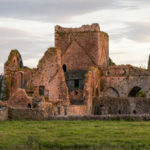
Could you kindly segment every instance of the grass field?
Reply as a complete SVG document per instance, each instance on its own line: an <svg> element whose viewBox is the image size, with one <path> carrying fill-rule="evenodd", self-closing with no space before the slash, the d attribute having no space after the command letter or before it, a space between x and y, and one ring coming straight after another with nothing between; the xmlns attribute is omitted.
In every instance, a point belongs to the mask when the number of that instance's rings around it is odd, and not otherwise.
<svg viewBox="0 0 150 150"><path fill-rule="evenodd" d="M150 122L140 122L135 121L131 122L123 121L66 121L60 120L62 121L12 121L0 122L0 149L37 149L35 150L42 149L46 149L55 148L60 149L64 148L73 149L101 149L105 150L112 149L141 149L150 149Z"/></svg>

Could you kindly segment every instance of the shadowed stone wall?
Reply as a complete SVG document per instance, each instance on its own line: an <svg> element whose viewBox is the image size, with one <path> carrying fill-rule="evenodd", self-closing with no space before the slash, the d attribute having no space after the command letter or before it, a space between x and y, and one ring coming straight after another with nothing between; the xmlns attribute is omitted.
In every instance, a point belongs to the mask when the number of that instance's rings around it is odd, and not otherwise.
<svg viewBox="0 0 150 150"><path fill-rule="evenodd" d="M7 118L14 120L18 119L35 120L39 120L48 119L52 117L61 116L82 116L87 114L87 107L84 105L79 106L73 105L69 106L63 107L65 106L58 107L54 106L48 107L47 108L43 110L44 109L38 109L18 108L9 107L7 113L3 111L3 113L1 116L1 108L0 111L0 120L5 117L5 119L7 114Z"/></svg>
<svg viewBox="0 0 150 150"><path fill-rule="evenodd" d="M98 24L93 24L91 25L85 25L79 28L63 28L59 26L55 26L55 44L56 48L49 48L39 62L38 67L34 69L32 69L23 66L23 62L21 56L17 50L12 50L4 67L6 77L0 76L0 99L3 99L5 91L8 91L10 97L8 104L12 107L16 107L14 110L10 111L10 116L15 116L14 118L20 117L27 118L33 118L37 113L37 118L46 118L50 116L85 115L98 114L128 114L133 113L135 114L150 113L148 109L149 105L149 99L129 99L126 97L136 97L138 92L142 91L143 96L150 97L150 71L128 65L114 66L108 66L109 52L109 48L108 44L109 40L107 33L100 31L100 28ZM25 108L23 109L17 110L20 106ZM110 65L115 65L111 60L110 61ZM95 97L99 97L96 102ZM26 109L28 107L32 109ZM118 99L113 99L114 97Z"/></svg>
<svg viewBox="0 0 150 150"><path fill-rule="evenodd" d="M85 75L90 67L97 66L106 66L108 65L109 53L109 49L108 44L109 38L106 32L100 32L100 28L98 24L93 24L91 25L83 25L82 27L78 28L65 28L58 26L55 27L55 47L58 47L61 51L62 63L62 67L64 70L66 76L66 80L69 90L70 97L72 105L73 104L82 104L83 102L83 91L84 85Z"/></svg>
<svg viewBox="0 0 150 150"><path fill-rule="evenodd" d="M100 98L96 97L98 98L94 98L93 107L93 114L95 115L99 115L116 114L150 114L150 98L118 98L106 97Z"/></svg>
<svg viewBox="0 0 150 150"><path fill-rule="evenodd" d="M41 60L39 62L37 70L33 74L30 80L28 81L27 86L27 90L30 90L34 92L33 96L45 96L46 99L53 101L57 101L61 100L65 103L63 104L69 104L69 101L68 88L65 81L65 78L63 70L61 66L61 51L55 48L49 48L45 53Z"/></svg>
<svg viewBox="0 0 150 150"><path fill-rule="evenodd" d="M0 121L3 121L8 120L8 108L6 107L0 107Z"/></svg>
<svg viewBox="0 0 150 150"><path fill-rule="evenodd" d="M139 68L128 65L123 65L121 66L115 66L104 68L102 68L101 88L101 96L118 97L136 97L136 95L141 89L146 95L146 97L150 97L150 72L144 69Z"/></svg>
<svg viewBox="0 0 150 150"><path fill-rule="evenodd" d="M27 82L31 77L32 73L36 70L32 69L31 69L27 67L23 66L23 63L22 58L18 50L11 50L10 54L9 55L8 59L5 64L4 67L4 75L6 79L6 81L8 88L10 98L15 92L16 92L18 88L25 88Z"/></svg>
<svg viewBox="0 0 150 150"><path fill-rule="evenodd" d="M3 75L0 75L0 100L8 100L9 96L9 92L6 79Z"/></svg>
<svg viewBox="0 0 150 150"><path fill-rule="evenodd" d="M86 75L85 83L84 87L84 91L83 95L84 99L84 102L87 106L87 115L90 115L92 113L93 99L93 98L97 96L99 97L100 96L100 92L101 76L101 70L97 67L94 67L90 68L90 69Z"/></svg>

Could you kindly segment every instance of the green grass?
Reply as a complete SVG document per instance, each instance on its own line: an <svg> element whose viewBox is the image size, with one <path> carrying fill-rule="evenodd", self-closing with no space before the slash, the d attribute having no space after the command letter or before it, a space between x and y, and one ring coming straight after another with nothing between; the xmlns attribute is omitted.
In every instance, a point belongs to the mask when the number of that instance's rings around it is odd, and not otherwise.
<svg viewBox="0 0 150 150"><path fill-rule="evenodd" d="M65 121L61 120L59 121L12 121L0 122L0 148L3 149L9 147L8 149L12 149L13 145L17 149L16 147L26 146L33 147L37 147L34 149L41 149L38 147L43 147L44 149L48 149L52 147L59 148L66 148L73 149L76 147L83 149L84 148L96 147L99 149L143 149L150 149L150 122L140 122L135 121L131 122L123 121Z"/></svg>

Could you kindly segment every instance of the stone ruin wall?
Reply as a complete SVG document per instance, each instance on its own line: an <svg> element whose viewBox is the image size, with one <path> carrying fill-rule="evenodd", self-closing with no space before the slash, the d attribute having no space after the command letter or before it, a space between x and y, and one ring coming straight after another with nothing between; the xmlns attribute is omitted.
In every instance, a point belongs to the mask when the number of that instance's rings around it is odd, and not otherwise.
<svg viewBox="0 0 150 150"><path fill-rule="evenodd" d="M62 64L66 65L68 70L88 70L88 68L97 65L102 65L106 66L108 63L108 35L105 33L100 31L100 28L98 24L92 24L91 26L87 25L85 25L79 28L63 28L59 26L55 26L55 47L58 47L62 52Z"/></svg>
<svg viewBox="0 0 150 150"><path fill-rule="evenodd" d="M83 98L84 96L84 103L87 107L87 113L89 116L92 112L93 102L93 97L100 96L100 92L101 76L101 70L97 67L92 67L86 75L84 89Z"/></svg>
<svg viewBox="0 0 150 150"><path fill-rule="evenodd" d="M63 107L65 106L56 107L52 107L52 106L47 109L43 109L31 108L32 109L26 108L14 108L10 107L6 110L2 112L3 114L1 115L1 109L0 112L0 120L5 120L9 119L14 120L18 120L22 119L29 120L45 120L49 119L53 117L55 118L56 116L59 117L66 116L67 119L67 116L86 116L87 114L87 110L86 106L82 106L70 105L72 106ZM59 112L58 110L59 107Z"/></svg>
<svg viewBox="0 0 150 150"><path fill-rule="evenodd" d="M109 38L108 34L104 32L100 32L98 36L98 50L99 48L98 53L98 64L96 65L101 66L108 66L109 62Z"/></svg>
<svg viewBox="0 0 150 150"><path fill-rule="evenodd" d="M65 78L61 63L61 51L55 48L51 48L46 51L44 56L39 62L37 70L32 76L32 78L28 81L26 90L33 90L33 96L40 96L45 96L46 99L56 102L62 100L64 105L68 105L69 104L69 100L68 89L65 80ZM41 91L42 92L41 95L40 95L39 90L40 87L43 88L43 92Z"/></svg>
<svg viewBox="0 0 150 150"><path fill-rule="evenodd" d="M131 89L136 86L141 88L145 92L147 97L150 97L150 91L149 87L150 83L150 74L148 71L134 67L128 66L116 66L108 67L108 62L109 48L108 44L109 38L107 34L101 31L97 23L90 26L86 25L79 28L63 28L59 26L56 26L55 31L55 46L62 50L61 51L56 48L51 48L47 50L44 56L39 63L38 68L34 69L30 69L23 66L22 59L18 52L11 61L5 64L5 73L7 81L9 84L10 96L17 91L18 88L25 88L27 94L33 97L37 97L44 96L45 100L41 102L37 109L22 109L17 111L21 113L16 114L17 110L15 107L10 113L15 118L23 117L26 118L33 118L33 114L38 115L35 118L41 117L48 118L49 116L90 115L96 111L95 108L99 110L102 105L106 106L100 110L103 114L108 114L112 113L116 114L121 111L121 114L125 113L133 112L135 107L137 113L150 113L147 109L146 104L150 105L147 99L135 101L135 100L127 98ZM69 90L66 84L65 78L67 74L63 72L63 64L65 64L67 71L86 71L81 75L77 74L75 77L79 78L85 75L85 81L83 77L84 82L81 89L74 91L69 95ZM83 98L83 105L70 105L69 97L74 98ZM28 97L24 103L20 102L16 97L13 105L18 104L21 106L27 107L28 103L32 106L30 97ZM111 99L107 96L116 97L126 97L126 100L119 99ZM39 90L42 86L43 91L41 96ZM69 79L74 79L73 75L69 74ZM45 101L48 100L55 103L49 103ZM98 97L96 103L94 97ZM138 108L141 104L142 108ZM103 100L102 97L106 97ZM75 94L76 91L78 95ZM114 106L112 107L114 101Z"/></svg>
<svg viewBox="0 0 150 150"><path fill-rule="evenodd" d="M3 121L8 120L8 108L6 107L0 107L0 121Z"/></svg>
<svg viewBox="0 0 150 150"><path fill-rule="evenodd" d="M31 108L32 106L32 97L29 97L26 92L25 89L18 88L16 92L9 98L8 102L7 102L9 107L22 108Z"/></svg>
<svg viewBox="0 0 150 150"><path fill-rule="evenodd" d="M34 71L29 69L28 69L23 70L22 68L22 70L14 72L13 75L12 73L10 77L9 75L9 77L11 81L12 85L10 85L10 89L11 93L10 91L10 97L16 92L18 88L25 88L26 86L27 81L31 78L32 74Z"/></svg>
<svg viewBox="0 0 150 150"><path fill-rule="evenodd" d="M5 76L1 75L0 76L0 100L7 100L9 97L9 93L8 88L6 82L7 82Z"/></svg>
<svg viewBox="0 0 150 150"><path fill-rule="evenodd" d="M149 109L150 105L150 95L149 97L150 89L150 74L147 70L131 66L125 65L121 66L113 66L105 68L91 68L87 74L86 75L85 85L84 90L85 102L87 105L88 113L86 114L102 115L115 114L148 114L150 113ZM135 87L140 87L146 94L147 98L143 97L130 97L129 95L130 91Z"/></svg>
<svg viewBox="0 0 150 150"><path fill-rule="evenodd" d="M128 97L131 90L136 87L139 88L146 93L146 97L150 97L150 72L147 71L147 70L139 68L126 65L121 65L123 66L115 66L104 68L102 70L102 75L103 73L101 84L101 98L102 96L117 97Z"/></svg>
<svg viewBox="0 0 150 150"><path fill-rule="evenodd" d="M128 114L133 115L150 114L150 98L141 98L143 97L135 98L128 98L130 97L125 98L121 98L105 97L100 98L96 97L95 96L93 103L93 107L92 114L95 115L119 115L117 114L122 115Z"/></svg>
<svg viewBox="0 0 150 150"><path fill-rule="evenodd" d="M61 62L61 52L55 48L51 48L46 51L46 52L44 56L40 61L38 67L39 68L32 69L23 66L23 62L21 66L17 66L18 62L15 61L19 60L20 63L22 61L21 56L17 50L12 50L8 58L8 60L5 64L5 70L6 84L8 85L8 89L10 98L9 101L11 100L13 102L9 102L10 105L12 105L19 107L27 107L27 104L24 103L20 101L18 101L18 106L16 104L15 99L14 102L12 97L14 97L17 92L18 89L21 88L25 89L28 95L34 97L38 96L36 97L44 96L46 100L49 100L57 102L58 101L62 101L60 104L68 105L69 103L68 89L65 82L64 71L63 73ZM39 90L40 87L44 87L43 92L44 93L40 95Z"/></svg>
<svg viewBox="0 0 150 150"><path fill-rule="evenodd" d="M12 50L10 53L10 54L7 61L4 66L4 75L6 79L6 82L8 86L9 95L10 97L16 92L18 88L25 88L27 82L30 78L32 74L35 70L33 69L31 69L27 67L23 66L23 63L22 58L18 50Z"/></svg>
<svg viewBox="0 0 150 150"><path fill-rule="evenodd" d="M106 66L108 65L109 51L108 43L109 39L108 35L104 32L101 32L98 24L94 24L90 25L85 25L79 28L63 28L59 26L55 26L55 46L62 50L62 68L65 64L66 71L65 76L66 74L66 81L69 88L70 99L72 104L78 104L76 103L82 104L84 97L83 99L84 87L84 77L90 67L97 66ZM79 80L79 85L78 90L74 85L75 80Z"/></svg>

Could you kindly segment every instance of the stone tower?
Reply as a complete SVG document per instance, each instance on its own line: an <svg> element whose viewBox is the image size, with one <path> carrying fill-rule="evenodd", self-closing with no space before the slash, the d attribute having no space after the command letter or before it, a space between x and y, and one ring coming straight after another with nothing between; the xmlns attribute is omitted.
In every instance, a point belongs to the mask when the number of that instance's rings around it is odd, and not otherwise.
<svg viewBox="0 0 150 150"><path fill-rule="evenodd" d="M66 70L86 70L93 66L107 66L108 64L109 53L108 46L108 42L109 38L107 34L108 33L101 32L98 24L93 24L91 25L83 25L82 27L78 28L63 28L59 26L55 26L55 47L59 48L62 52L62 65L64 65Z"/></svg>
<svg viewBox="0 0 150 150"><path fill-rule="evenodd" d="M83 95L84 83L85 75L88 71L90 67L99 66L106 66L108 65L109 57L109 49L108 45L109 39L107 33L103 32L100 31L100 28L98 24L94 24L90 25L84 25L79 28L65 28L58 26L55 27L55 47L59 48L61 50L62 66L65 73L66 80L69 90L71 102L73 104L78 102L80 105L83 100Z"/></svg>

